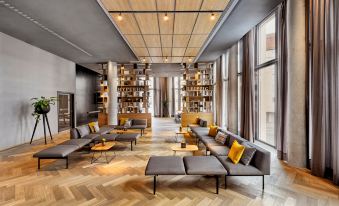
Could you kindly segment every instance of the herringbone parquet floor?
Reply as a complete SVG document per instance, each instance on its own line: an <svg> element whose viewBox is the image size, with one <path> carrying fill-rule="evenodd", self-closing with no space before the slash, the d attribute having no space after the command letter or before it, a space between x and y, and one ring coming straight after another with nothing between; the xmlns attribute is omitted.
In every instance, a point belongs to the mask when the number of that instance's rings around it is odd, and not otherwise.
<svg viewBox="0 0 339 206"><path fill-rule="evenodd" d="M307 170L293 168L272 157L272 175L266 177L265 191L261 191L261 177L229 177L228 182L228 189L224 190L222 184L218 195L214 194L215 190L215 183L213 178L198 176L159 176L157 196L152 194L152 178L143 175L148 158L152 155L172 155L171 146L173 145L174 131L179 126L174 124L172 119L155 119L152 131L148 130L146 135L140 139L133 151L129 151L129 143L123 144L119 143L113 148L117 156L110 164L90 164L90 155L85 152L78 152L70 157L70 169L64 169L64 160L42 160L42 170L37 172L37 160L32 158L33 153L69 138L68 133L63 133L56 136L54 142L45 146L42 141L36 141L33 145L25 144L12 149L0 152L0 205L129 205L133 206L150 205L168 206L195 205L249 205L253 206L260 205L281 205L314 206L318 205L339 206L339 189L328 181L317 177L311 176ZM204 155L204 147L201 145L201 150L194 155Z"/></svg>

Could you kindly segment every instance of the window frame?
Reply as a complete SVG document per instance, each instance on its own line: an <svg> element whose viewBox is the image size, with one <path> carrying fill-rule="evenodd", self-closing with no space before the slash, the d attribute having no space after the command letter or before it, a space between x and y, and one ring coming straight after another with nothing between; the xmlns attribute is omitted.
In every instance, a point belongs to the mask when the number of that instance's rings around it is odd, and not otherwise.
<svg viewBox="0 0 339 206"><path fill-rule="evenodd" d="M255 78L255 119L254 140L269 146L276 148L277 139L276 136L276 128L277 118L276 114L277 110L277 104L276 100L274 105L275 111L275 116L274 120L275 130L274 128L275 146L269 143L259 139L259 97L260 93L259 88L259 71L270 66L274 65L275 71L275 97L277 97L278 91L277 92L278 73L279 59L278 52L280 47L279 42L280 34L279 36L280 28L279 11L280 7L277 7L258 24L256 25L255 30L255 56L254 60L255 64L254 72ZM274 15L275 17L275 58L266 62L259 64L259 38L260 26Z"/></svg>

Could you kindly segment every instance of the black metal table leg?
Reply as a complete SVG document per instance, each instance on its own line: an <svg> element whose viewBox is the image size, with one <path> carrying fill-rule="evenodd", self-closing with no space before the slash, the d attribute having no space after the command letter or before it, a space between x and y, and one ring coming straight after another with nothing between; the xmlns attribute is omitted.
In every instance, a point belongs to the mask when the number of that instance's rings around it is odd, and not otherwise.
<svg viewBox="0 0 339 206"><path fill-rule="evenodd" d="M67 155L66 160L66 169L68 169L69 163L69 157Z"/></svg>
<svg viewBox="0 0 339 206"><path fill-rule="evenodd" d="M133 151L133 141L131 141L131 151Z"/></svg>
<svg viewBox="0 0 339 206"><path fill-rule="evenodd" d="M262 190L264 190L264 174L262 177Z"/></svg>
<svg viewBox="0 0 339 206"><path fill-rule="evenodd" d="M40 170L40 158L38 158L38 170Z"/></svg>
<svg viewBox="0 0 339 206"><path fill-rule="evenodd" d="M43 126L44 132L45 144L47 144L46 134L45 121L45 115L41 115L43 116Z"/></svg>
<svg viewBox="0 0 339 206"><path fill-rule="evenodd" d="M216 176L216 194L219 194L219 176Z"/></svg>
<svg viewBox="0 0 339 206"><path fill-rule="evenodd" d="M156 175L154 175L153 186L153 193L155 196L156 190Z"/></svg>

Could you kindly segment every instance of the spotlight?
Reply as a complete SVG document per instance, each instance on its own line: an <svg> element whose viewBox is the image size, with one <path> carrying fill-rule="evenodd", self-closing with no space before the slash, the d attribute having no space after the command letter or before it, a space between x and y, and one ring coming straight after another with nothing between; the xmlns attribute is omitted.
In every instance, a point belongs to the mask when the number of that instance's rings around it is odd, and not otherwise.
<svg viewBox="0 0 339 206"><path fill-rule="evenodd" d="M145 56L143 59L142 57L142 62L146 62Z"/></svg>
<svg viewBox="0 0 339 206"><path fill-rule="evenodd" d="M216 17L214 13L211 13L210 20L215 20L216 18Z"/></svg>
<svg viewBox="0 0 339 206"><path fill-rule="evenodd" d="M168 62L168 58L166 56L165 60L166 64Z"/></svg>
<svg viewBox="0 0 339 206"><path fill-rule="evenodd" d="M117 18L119 20L117 21L122 21L123 19L122 15L121 14L120 12Z"/></svg>
<svg viewBox="0 0 339 206"><path fill-rule="evenodd" d="M167 14L166 12L163 18L165 20L163 21L168 21L169 19L168 15Z"/></svg>
<svg viewBox="0 0 339 206"><path fill-rule="evenodd" d="M189 62L192 62L192 58L190 56L188 59Z"/></svg>

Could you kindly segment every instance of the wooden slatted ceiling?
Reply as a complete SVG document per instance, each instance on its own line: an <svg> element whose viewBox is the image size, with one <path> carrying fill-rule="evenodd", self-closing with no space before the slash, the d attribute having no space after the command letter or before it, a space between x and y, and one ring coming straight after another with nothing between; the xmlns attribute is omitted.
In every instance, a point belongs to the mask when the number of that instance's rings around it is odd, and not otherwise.
<svg viewBox="0 0 339 206"><path fill-rule="evenodd" d="M211 13L205 13L194 12L186 13L166 13L162 12L140 13L127 13L133 11L203 11L224 10L227 6L230 0L101 0L106 10L109 11L124 12L122 13L111 13L112 19L116 26L125 37L134 52L140 59L144 59L148 62L157 63L175 63L188 62L189 59L193 60L220 18L221 13L214 13L215 19L211 20ZM164 15L168 15L168 21L164 20ZM117 19L120 16L122 20Z"/></svg>

